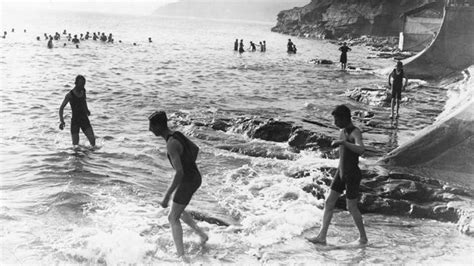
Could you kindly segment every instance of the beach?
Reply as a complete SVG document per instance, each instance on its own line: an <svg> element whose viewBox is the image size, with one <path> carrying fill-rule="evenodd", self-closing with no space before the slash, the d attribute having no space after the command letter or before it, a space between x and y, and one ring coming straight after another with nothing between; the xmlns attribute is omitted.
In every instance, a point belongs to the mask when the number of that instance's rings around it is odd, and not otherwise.
<svg viewBox="0 0 474 266"><path fill-rule="evenodd" d="M385 153L405 143L450 112L460 99L472 94L471 78L459 75L432 86L421 80L412 80L401 108L398 127L392 128L388 119L390 108L369 105L349 99L344 92L359 87L383 86L387 83L386 69L393 69L395 62L391 59L367 59L374 53L365 46L355 46L348 55L350 70L341 72L338 64L320 66L309 61L315 57L338 61L338 46L327 41L292 38L299 50L295 55L285 53L288 36L270 32L271 24L258 22L100 14L83 12L33 12L24 17L19 10L2 11L2 29L8 31L7 38L0 40L1 99L0 140L0 179L1 261L8 264L175 264L174 246L165 210L158 205L171 179L173 171L166 156L166 145L148 131L148 115L157 110L167 110L172 127L190 136L201 148L198 164L203 176L203 184L188 208L205 217L198 222L210 235L206 247L199 246L198 236L185 227L185 248L194 264L313 264L317 263L410 264L471 264L474 245L472 237L459 232L456 223L377 213L363 214L370 245L354 248L346 244L358 238L348 211L339 211L335 215L326 247L315 246L304 239L319 230L324 201L302 189L319 178L331 176L324 169L337 167L337 159L326 155L319 149L293 150L286 141L276 142L251 137L244 121L286 121L291 125L337 137L337 131L305 123L302 119L316 120L332 126L331 112L335 105L346 104L353 110L374 112L381 126L364 133L369 147ZM59 131L58 109L65 96L74 86L74 80L77 74L85 75L90 118L100 148L91 150L85 137L81 132L80 149L72 149L69 132L70 108L66 107L66 130ZM62 37L48 50L43 35L66 30L76 34L97 31L114 34L114 43L82 41L77 48ZM267 52L234 53L232 44L236 38L256 42L266 40ZM372 169L381 156L361 157L361 169ZM214 129L217 120L226 122L225 130ZM369 129L363 121L356 121L356 125ZM296 179L293 173L308 172ZM328 185L320 187L324 192L329 190Z"/></svg>

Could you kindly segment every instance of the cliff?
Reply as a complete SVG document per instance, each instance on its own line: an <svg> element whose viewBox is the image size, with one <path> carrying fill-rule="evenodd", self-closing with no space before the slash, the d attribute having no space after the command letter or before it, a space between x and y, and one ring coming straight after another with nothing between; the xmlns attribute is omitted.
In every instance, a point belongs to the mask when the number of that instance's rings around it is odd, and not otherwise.
<svg viewBox="0 0 474 266"><path fill-rule="evenodd" d="M405 12L422 6L432 2L438 2L434 0L332 0L312 0L310 3L303 7L294 8L290 10L281 11L278 15L276 26L272 28L272 31L295 36L301 36L313 38L326 38L355 37L363 35L390 36L397 36L400 30L401 22L400 16Z"/></svg>

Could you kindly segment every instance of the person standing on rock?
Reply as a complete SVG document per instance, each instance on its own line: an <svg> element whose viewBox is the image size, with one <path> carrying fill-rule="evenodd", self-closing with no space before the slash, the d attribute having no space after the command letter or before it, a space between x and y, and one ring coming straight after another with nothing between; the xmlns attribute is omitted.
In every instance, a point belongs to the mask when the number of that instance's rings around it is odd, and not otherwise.
<svg viewBox="0 0 474 266"><path fill-rule="evenodd" d="M340 61L341 65L341 69L344 70L346 69L347 61L347 52L352 50L348 47L346 42L344 42L342 46L339 49L340 52L341 50Z"/></svg>
<svg viewBox="0 0 474 266"><path fill-rule="evenodd" d="M404 91L406 87L408 82L408 78L406 78L403 68L403 64L400 60L399 62L398 60L396 68L390 73L388 81L389 85L391 88L392 99L391 100L391 113L390 118L394 117L394 108L396 103L396 115L395 117L398 118L399 116L399 107L401 99L401 94L403 89ZM405 83L403 85L403 79L405 79Z"/></svg>
<svg viewBox="0 0 474 266"><path fill-rule="evenodd" d="M180 219L192 228L201 237L201 244L206 244L208 237L201 228L199 228L191 216L185 209L189 203L193 195L201 185L201 175L196 164L196 160L199 150L197 146L180 132L170 130L167 124L168 120L165 111L158 111L149 116L149 130L156 136L160 136L166 141L168 158L171 164L176 171L172 182L167 190L161 203L162 208L167 208L169 203L170 197L174 193L173 201L168 218L171 226L173 239L177 250L178 257L186 261L183 242L183 232Z"/></svg>
<svg viewBox="0 0 474 266"><path fill-rule="evenodd" d="M326 238L329 227L337 200L345 189L346 197L346 205L359 231L360 236L358 240L358 244L366 244L368 241L363 222L362 216L358 208L359 188L362 176L358 165L359 157L365 150L362 138L361 130L352 124L350 109L344 105L338 105L332 113L336 126L340 128L340 135L338 140L333 141L331 145L339 148L339 155L340 159L337 171L330 186L331 190L325 202L322 224L318 235L312 238L308 238L309 241L316 244L326 244Z"/></svg>

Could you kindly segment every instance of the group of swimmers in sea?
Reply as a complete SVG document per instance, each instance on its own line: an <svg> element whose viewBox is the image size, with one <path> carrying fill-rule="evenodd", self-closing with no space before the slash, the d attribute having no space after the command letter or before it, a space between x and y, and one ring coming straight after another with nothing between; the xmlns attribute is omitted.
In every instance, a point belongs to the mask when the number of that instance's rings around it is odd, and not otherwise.
<svg viewBox="0 0 474 266"><path fill-rule="evenodd" d="M240 40L240 43L238 39L235 39L234 46L234 51L238 51L240 53L244 53L245 51L243 39ZM266 41L264 40L265 41L260 41L258 45L260 49L260 52L266 52ZM251 47L247 50L251 52L256 52L257 50L257 45L252 41L251 40L249 46Z"/></svg>

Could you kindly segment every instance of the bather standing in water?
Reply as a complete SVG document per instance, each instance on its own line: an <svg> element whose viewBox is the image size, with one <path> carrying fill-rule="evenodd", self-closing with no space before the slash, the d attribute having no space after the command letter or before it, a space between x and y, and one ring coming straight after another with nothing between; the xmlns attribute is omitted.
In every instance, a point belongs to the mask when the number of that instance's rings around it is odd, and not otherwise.
<svg viewBox="0 0 474 266"><path fill-rule="evenodd" d="M340 60L341 65L341 69L344 70L346 69L347 61L347 52L352 50L348 47L346 42L345 42L342 44L344 45L339 48L339 51L341 51Z"/></svg>
<svg viewBox="0 0 474 266"><path fill-rule="evenodd" d="M239 49L239 53L241 53L245 52L244 47L243 39L240 40Z"/></svg>
<svg viewBox="0 0 474 266"><path fill-rule="evenodd" d="M346 205L359 231L360 236L358 240L358 244L366 244L368 241L363 222L362 216L358 208L359 188L362 176L358 164L360 155L364 154L365 148L362 139L362 135L361 130L352 124L350 109L344 105L338 105L332 113L336 126L340 128L340 132L339 139L332 142L331 146L339 148L339 165L330 187L331 189L328 197L326 198L322 223L319 233L316 237L308 238L309 241L316 244L326 244L326 238L329 227L337 200L344 190L346 194Z"/></svg>
<svg viewBox="0 0 474 266"><path fill-rule="evenodd" d="M185 209L191 200L193 194L197 191L201 184L201 175L196 164L196 160L199 150L196 145L180 132L170 130L167 125L168 120L165 111L158 111L149 116L149 130L156 136L162 137L166 142L168 159L175 170L176 171L172 182L165 194L160 206L167 208L172 194L174 193L173 200L168 218L170 223L178 257L186 260L185 255L183 241L183 232L180 219L192 228L201 237L201 244L205 244L208 239L207 235L195 222L191 216Z"/></svg>
<svg viewBox="0 0 474 266"><path fill-rule="evenodd" d="M95 146L95 138L93 130L89 120L90 112L87 105L86 98L86 92L85 87L86 79L81 75L77 75L75 82L75 86L65 97L60 107L59 112L60 124L59 128L63 130L65 126L63 115L63 111L65 106L70 103L72 114L70 131L71 131L72 142L74 146L79 145L79 130L81 129L88 139L91 145L91 146Z"/></svg>
<svg viewBox="0 0 474 266"><path fill-rule="evenodd" d="M406 87L408 82L408 78L406 78L403 68L403 63L400 61L398 61L395 69L390 73L388 81L389 85L391 88L392 93L391 106L391 113L390 118L394 117L394 108L396 104L396 115L395 117L398 118L399 116L399 107L401 99L401 94L403 89L404 91ZM405 83L403 85L403 79L405 79Z"/></svg>

